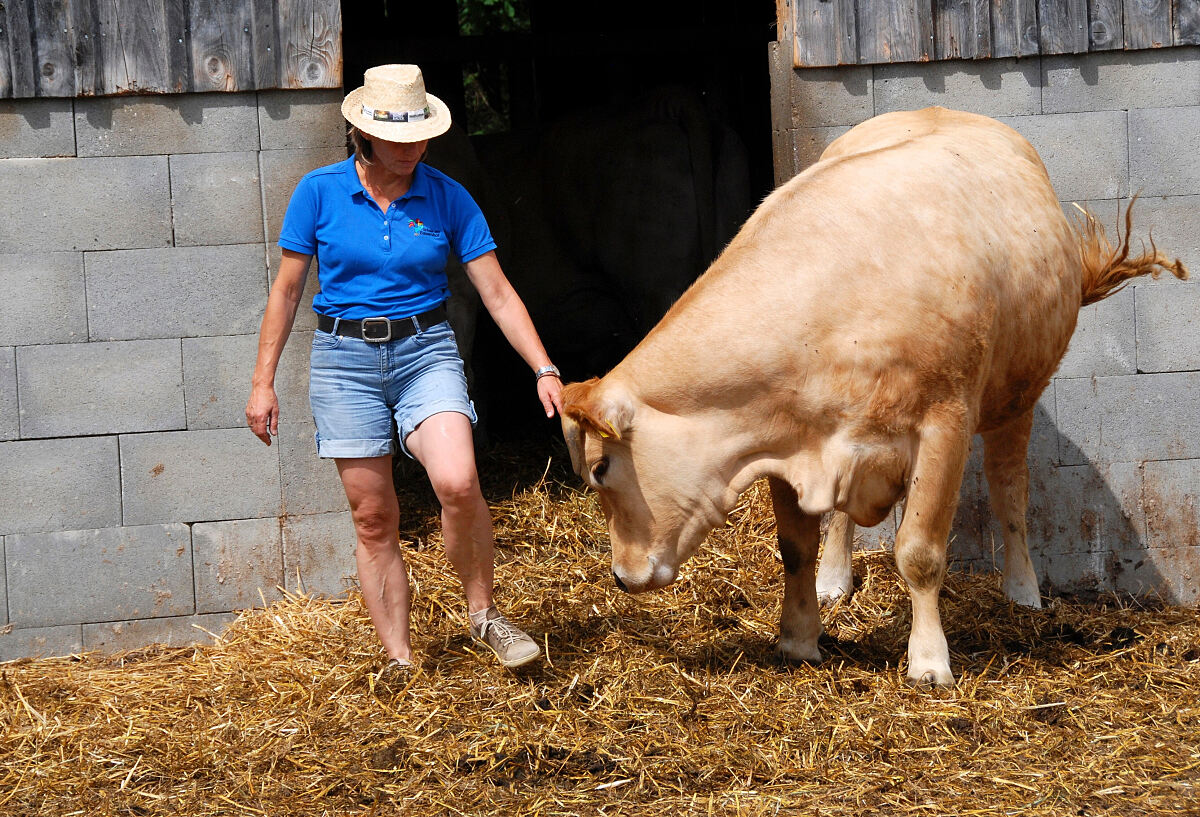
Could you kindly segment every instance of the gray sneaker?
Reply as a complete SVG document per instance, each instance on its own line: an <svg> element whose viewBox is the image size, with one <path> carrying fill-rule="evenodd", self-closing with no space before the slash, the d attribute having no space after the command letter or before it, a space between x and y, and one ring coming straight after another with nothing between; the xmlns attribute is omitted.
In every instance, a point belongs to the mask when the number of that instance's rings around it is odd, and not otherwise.
<svg viewBox="0 0 1200 817"><path fill-rule="evenodd" d="M537 643L529 636L510 622L493 606L487 610L487 618L478 629L473 623L470 627L470 635L476 642L484 644L494 652L503 666L510 669L522 666L535 660L540 656L541 650Z"/></svg>

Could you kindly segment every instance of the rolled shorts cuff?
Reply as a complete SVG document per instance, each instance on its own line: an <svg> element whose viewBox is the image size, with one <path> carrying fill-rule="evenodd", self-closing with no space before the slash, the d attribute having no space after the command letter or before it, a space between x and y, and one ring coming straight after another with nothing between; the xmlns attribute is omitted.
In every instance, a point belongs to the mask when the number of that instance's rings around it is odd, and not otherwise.
<svg viewBox="0 0 1200 817"><path fill-rule="evenodd" d="M340 458L363 458L390 455L395 453L394 441L390 439L362 439L330 440L322 439L318 433L317 438L318 457L327 459Z"/></svg>
<svg viewBox="0 0 1200 817"><path fill-rule="evenodd" d="M453 412L465 415L469 420L473 429L477 424L478 420L473 401L464 402L460 400L445 400L423 405L418 412L404 419L398 426L398 433L401 449L409 458L416 459L406 446L407 437L424 421L435 414L446 412Z"/></svg>

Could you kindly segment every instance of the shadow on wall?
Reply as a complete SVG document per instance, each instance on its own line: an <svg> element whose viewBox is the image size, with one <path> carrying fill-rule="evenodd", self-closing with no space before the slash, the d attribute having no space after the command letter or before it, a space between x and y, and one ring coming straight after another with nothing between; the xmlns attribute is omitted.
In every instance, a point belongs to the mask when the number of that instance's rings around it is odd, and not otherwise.
<svg viewBox="0 0 1200 817"><path fill-rule="evenodd" d="M1148 556L1148 536L1142 502L1142 467L1135 463L1092 464L1058 428L1050 411L1045 406L1052 396L1049 390L1037 407L1028 455L1030 478L1027 532L1030 552L1044 595L1064 594L1088 597L1111 590L1146 596L1169 592L1169 584ZM991 513L982 465L982 447L977 437L967 465L949 551L953 567L974 571L1001 571L1004 558L1002 534ZM1060 465L1064 461L1083 465Z"/></svg>

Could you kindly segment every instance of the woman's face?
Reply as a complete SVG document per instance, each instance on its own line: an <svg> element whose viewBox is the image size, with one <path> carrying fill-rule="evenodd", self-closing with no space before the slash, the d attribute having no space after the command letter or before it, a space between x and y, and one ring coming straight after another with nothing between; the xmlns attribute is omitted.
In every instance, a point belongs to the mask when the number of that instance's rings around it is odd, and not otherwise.
<svg viewBox="0 0 1200 817"><path fill-rule="evenodd" d="M372 147L372 160L393 174L404 176L408 176L413 173L417 164L425 153L429 140L424 140L417 142L391 142L372 137L368 137Z"/></svg>

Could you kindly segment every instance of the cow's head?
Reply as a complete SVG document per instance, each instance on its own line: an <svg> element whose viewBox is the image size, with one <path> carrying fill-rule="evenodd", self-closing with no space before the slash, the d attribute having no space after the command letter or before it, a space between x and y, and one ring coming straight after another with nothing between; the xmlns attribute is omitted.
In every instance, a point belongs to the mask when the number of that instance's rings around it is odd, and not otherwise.
<svg viewBox="0 0 1200 817"><path fill-rule="evenodd" d="M719 469L711 460L713 447L693 421L640 403L621 384L595 380L569 385L563 391L562 427L576 473L597 492L609 526L614 577L621 588L634 593L663 587L675 581L680 565L695 552L709 531L724 522L729 487L719 481Z"/></svg>

